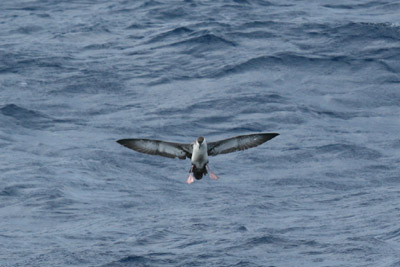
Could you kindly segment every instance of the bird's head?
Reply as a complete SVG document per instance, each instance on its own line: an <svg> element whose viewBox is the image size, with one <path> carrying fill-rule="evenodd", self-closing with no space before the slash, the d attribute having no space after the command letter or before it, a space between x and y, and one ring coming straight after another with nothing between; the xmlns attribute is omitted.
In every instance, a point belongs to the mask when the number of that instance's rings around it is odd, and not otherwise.
<svg viewBox="0 0 400 267"><path fill-rule="evenodd" d="M205 140L204 137L201 136L197 138L196 143L200 146L203 144Z"/></svg>

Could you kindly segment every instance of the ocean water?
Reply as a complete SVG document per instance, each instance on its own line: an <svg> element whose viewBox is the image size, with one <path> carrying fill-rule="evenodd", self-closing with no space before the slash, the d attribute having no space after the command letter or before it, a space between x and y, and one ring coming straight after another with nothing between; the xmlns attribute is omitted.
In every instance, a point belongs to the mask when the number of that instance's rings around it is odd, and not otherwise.
<svg viewBox="0 0 400 267"><path fill-rule="evenodd" d="M0 266L400 266L400 1L267 1L261 0L171 1L98 1L2 0L0 4ZM189 143L202 134L210 141L256 132L280 132L279 136L257 148L211 158L210 166L221 178L216 182L207 177L190 185L185 184L191 162L140 154L114 142L122 138L150 138Z"/></svg>

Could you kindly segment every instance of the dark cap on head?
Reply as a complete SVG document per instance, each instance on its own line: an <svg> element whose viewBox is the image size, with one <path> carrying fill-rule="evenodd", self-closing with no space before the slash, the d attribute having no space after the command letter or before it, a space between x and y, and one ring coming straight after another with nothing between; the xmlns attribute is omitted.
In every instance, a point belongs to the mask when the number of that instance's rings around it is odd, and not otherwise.
<svg viewBox="0 0 400 267"><path fill-rule="evenodd" d="M198 136L197 142L200 144L202 144L203 140L204 142L204 137L200 136L199 138Z"/></svg>

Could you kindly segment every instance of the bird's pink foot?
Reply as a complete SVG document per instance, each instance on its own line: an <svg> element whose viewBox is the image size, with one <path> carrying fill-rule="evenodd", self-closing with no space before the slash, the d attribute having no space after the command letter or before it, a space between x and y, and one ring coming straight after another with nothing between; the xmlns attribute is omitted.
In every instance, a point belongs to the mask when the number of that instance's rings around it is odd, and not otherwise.
<svg viewBox="0 0 400 267"><path fill-rule="evenodd" d="M208 172L211 179L216 180L219 178L215 173L213 173L208 165L206 165L207 169Z"/></svg>
<svg viewBox="0 0 400 267"><path fill-rule="evenodd" d="M210 172L209 175L211 179L217 180L219 177L215 174L212 172Z"/></svg>
<svg viewBox="0 0 400 267"><path fill-rule="evenodd" d="M187 183L190 184L194 182L194 178L192 172L190 172L190 174L187 180Z"/></svg>

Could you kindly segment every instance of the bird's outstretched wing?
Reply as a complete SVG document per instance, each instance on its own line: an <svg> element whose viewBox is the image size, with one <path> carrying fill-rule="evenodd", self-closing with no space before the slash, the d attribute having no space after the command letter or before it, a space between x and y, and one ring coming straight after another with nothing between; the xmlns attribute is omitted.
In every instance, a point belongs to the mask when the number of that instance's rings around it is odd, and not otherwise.
<svg viewBox="0 0 400 267"><path fill-rule="evenodd" d="M210 142L207 144L208 148L208 156L214 156L220 154L224 154L242 150L248 149L259 145L279 135L278 133L260 133L256 134L242 135L214 142Z"/></svg>
<svg viewBox="0 0 400 267"><path fill-rule="evenodd" d="M191 144L185 144L169 142L162 141L158 140L144 139L123 139L116 141L120 144L126 147L142 153L153 155L158 155L170 158L178 157L180 159L185 159L186 157L190 158L192 153L193 149Z"/></svg>

